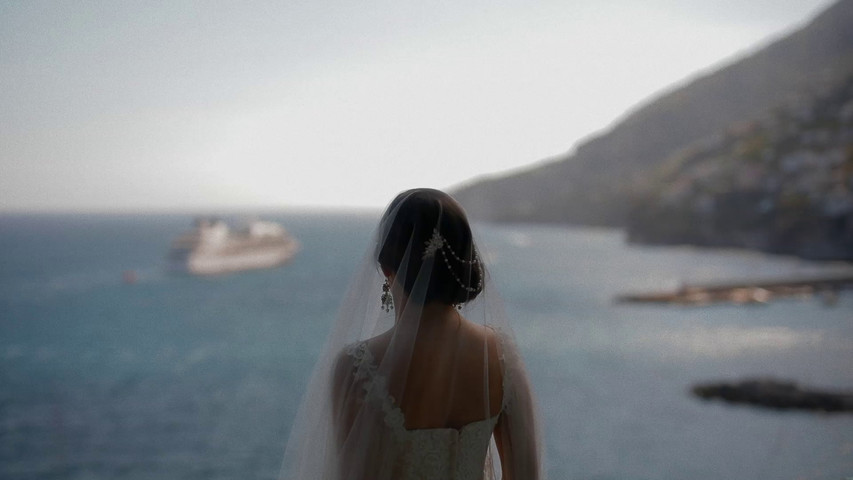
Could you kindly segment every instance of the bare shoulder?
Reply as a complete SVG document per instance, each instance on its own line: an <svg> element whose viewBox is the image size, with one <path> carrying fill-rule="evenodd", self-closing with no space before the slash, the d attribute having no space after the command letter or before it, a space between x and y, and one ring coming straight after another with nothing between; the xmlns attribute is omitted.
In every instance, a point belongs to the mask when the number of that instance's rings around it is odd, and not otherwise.
<svg viewBox="0 0 853 480"><path fill-rule="evenodd" d="M487 345L491 357L493 353L498 353L501 341L500 338L500 332L491 326L482 325L467 321L466 322L468 328L469 334L473 336L473 339L479 343Z"/></svg>
<svg viewBox="0 0 853 480"><path fill-rule="evenodd" d="M499 381L502 376L501 345L500 335L499 331L491 327L477 324L466 320L466 330L473 345L485 345L488 353L487 357L492 379L492 381ZM470 349L471 352L482 352L482 348ZM482 355L482 353L477 353L477 355Z"/></svg>

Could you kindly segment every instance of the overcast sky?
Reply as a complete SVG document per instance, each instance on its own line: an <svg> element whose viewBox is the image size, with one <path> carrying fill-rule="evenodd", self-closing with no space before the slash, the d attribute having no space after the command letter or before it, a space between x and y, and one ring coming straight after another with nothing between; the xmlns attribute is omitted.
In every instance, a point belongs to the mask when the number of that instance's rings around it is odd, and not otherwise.
<svg viewBox="0 0 853 480"><path fill-rule="evenodd" d="M0 210L134 211L307 206L382 206L399 190L419 186L446 188L480 176L525 166L571 150L582 138L601 130L647 98L799 27L833 2L826 0L564 0L346 1L342 0L203 2L169 0L161 2L72 1L48 2L0 0Z"/></svg>

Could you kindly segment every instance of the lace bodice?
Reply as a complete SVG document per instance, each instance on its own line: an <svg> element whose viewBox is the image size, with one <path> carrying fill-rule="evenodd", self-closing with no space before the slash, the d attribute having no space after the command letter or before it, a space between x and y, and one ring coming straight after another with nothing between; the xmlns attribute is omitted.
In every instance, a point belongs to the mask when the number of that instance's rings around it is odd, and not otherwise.
<svg viewBox="0 0 853 480"><path fill-rule="evenodd" d="M398 478L402 480L448 480L477 480L483 478L484 467L492 433L500 415L469 423L458 429L448 428L406 429L403 413L388 393L387 380L377 372L377 367L365 341L348 347L347 354L354 358L355 380L361 384L364 391L364 401L379 409L385 425L383 443L395 449L399 460L395 468Z"/></svg>
<svg viewBox="0 0 853 480"><path fill-rule="evenodd" d="M410 445L404 465L401 478L406 479L437 479L474 480L482 478L486 455L493 430L498 417L467 424L459 430L451 428L408 430L402 432L405 444Z"/></svg>

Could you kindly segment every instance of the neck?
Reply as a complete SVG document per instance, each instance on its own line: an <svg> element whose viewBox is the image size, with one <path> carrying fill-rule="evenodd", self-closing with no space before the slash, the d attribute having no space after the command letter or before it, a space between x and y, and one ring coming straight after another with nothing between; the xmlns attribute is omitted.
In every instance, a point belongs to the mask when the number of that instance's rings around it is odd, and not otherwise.
<svg viewBox="0 0 853 480"><path fill-rule="evenodd" d="M401 298L399 304L400 309L395 306L396 316L396 324L409 323L405 320L413 320L418 327L419 330L439 328L449 326L455 327L459 322L461 317L454 306L438 302L432 302L422 306L418 305L407 305L407 299Z"/></svg>

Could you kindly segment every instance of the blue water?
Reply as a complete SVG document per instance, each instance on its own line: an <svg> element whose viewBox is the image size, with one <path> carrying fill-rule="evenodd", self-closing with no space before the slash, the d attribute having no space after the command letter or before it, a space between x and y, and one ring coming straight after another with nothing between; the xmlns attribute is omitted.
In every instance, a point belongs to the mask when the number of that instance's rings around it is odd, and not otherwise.
<svg viewBox="0 0 853 480"><path fill-rule="evenodd" d="M163 267L170 240L193 222L189 215L0 215L0 478L113 479L276 478L290 424L310 369L336 313L338 301L367 244L376 214L288 213L264 217L280 221L302 242L303 250L284 268L208 278L168 275ZM770 375L817 387L853 389L853 294L843 293L833 308L814 300L783 300L764 306L685 307L620 305L611 300L618 293L674 287L681 281L722 281L740 278L778 278L848 269L845 265L813 263L744 252L626 246L617 231L547 227L483 226L478 229L530 371L546 425L547 467L551 479L841 479L853 475L853 416L771 411L696 400L687 393L693 382ZM122 271L136 271L137 283L123 284Z"/></svg>

